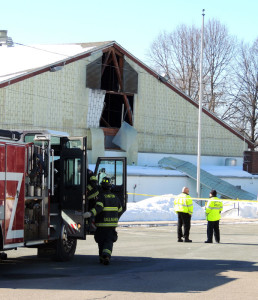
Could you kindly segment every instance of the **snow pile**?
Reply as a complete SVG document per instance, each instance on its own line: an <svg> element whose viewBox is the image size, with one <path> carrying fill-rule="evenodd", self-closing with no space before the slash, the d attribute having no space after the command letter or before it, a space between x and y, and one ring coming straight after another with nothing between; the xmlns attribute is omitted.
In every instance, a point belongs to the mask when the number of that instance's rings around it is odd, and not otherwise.
<svg viewBox="0 0 258 300"><path fill-rule="evenodd" d="M174 200L175 196L171 194L166 195L158 196L140 201L136 203L128 203L127 207L127 211L124 213L120 219L120 222L141 221L177 221L177 215L174 211L173 206L174 208ZM204 209L197 204L193 200L193 211L192 220L201 220L205 219L205 214Z"/></svg>
<svg viewBox="0 0 258 300"><path fill-rule="evenodd" d="M175 196L172 194L165 195L149 198L135 203L128 203L127 210L120 219L120 222L147 221L177 221L177 215L174 211L174 200ZM258 203L240 203L224 202L224 208L222 214L222 218L258 218ZM206 220L205 209L193 201L193 211L192 220Z"/></svg>
<svg viewBox="0 0 258 300"><path fill-rule="evenodd" d="M258 218L258 203L249 203L245 202L241 203L234 203L234 204L227 202L225 202L222 214L222 218Z"/></svg>

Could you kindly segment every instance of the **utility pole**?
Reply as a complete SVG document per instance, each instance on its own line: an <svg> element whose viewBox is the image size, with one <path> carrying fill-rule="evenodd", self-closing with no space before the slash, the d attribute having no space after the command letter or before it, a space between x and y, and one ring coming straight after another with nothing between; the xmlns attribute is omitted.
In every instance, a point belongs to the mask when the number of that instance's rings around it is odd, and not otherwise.
<svg viewBox="0 0 258 300"><path fill-rule="evenodd" d="M200 198L201 196L201 192L200 175L201 155L201 124L202 108L203 88L203 57L204 37L204 19L205 13L204 15L205 10L203 8L202 13L202 22L201 41L201 48L200 67L200 77L199 96L199 106L198 125L198 146L197 165L197 197Z"/></svg>

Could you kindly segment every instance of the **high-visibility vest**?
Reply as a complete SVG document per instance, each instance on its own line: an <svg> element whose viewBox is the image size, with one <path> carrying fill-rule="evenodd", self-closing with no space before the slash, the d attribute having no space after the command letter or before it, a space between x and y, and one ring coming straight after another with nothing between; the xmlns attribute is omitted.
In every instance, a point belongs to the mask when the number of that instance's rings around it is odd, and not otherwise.
<svg viewBox="0 0 258 300"><path fill-rule="evenodd" d="M188 194L182 193L176 197L174 201L174 208L175 212L182 212L192 214L193 212L193 204L192 199Z"/></svg>
<svg viewBox="0 0 258 300"><path fill-rule="evenodd" d="M221 216L220 213L222 211L223 207L223 203L220 201L215 201L220 199L216 197L212 197L208 202L206 208L206 217L208 221L216 221L220 220Z"/></svg>

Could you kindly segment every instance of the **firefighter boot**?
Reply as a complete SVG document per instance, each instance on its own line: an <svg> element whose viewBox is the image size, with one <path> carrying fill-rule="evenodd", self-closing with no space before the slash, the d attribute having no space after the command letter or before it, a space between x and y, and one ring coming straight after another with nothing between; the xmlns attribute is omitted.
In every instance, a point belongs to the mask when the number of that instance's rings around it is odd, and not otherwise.
<svg viewBox="0 0 258 300"><path fill-rule="evenodd" d="M109 265L110 261L110 257L107 255L103 255L102 260L103 258L103 264L105 265Z"/></svg>

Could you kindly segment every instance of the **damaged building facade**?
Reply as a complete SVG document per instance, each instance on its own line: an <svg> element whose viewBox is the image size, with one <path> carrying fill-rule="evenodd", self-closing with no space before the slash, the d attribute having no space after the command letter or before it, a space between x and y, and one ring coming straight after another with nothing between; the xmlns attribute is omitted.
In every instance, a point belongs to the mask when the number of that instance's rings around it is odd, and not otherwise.
<svg viewBox="0 0 258 300"><path fill-rule="evenodd" d="M167 154L196 156L197 152L198 124L198 104L166 81L163 77L155 72L115 42L54 45L41 45L33 47L16 46L12 47L0 47L2 65L0 81L0 127L4 129L30 129L41 128L67 132L71 135L78 136L87 135L90 163L94 163L97 156L104 156L107 151L118 151L127 156L129 164L139 164L146 153L159 154ZM243 151L253 147L251 143L210 112L203 110L202 123L202 155L209 157L243 157Z"/></svg>
<svg viewBox="0 0 258 300"><path fill-rule="evenodd" d="M141 194L179 193L183 185L189 186L194 197L196 183L195 172L197 156L198 132L198 103L188 97L158 74L126 50L116 42L109 42L51 45L40 45L28 46L7 43L0 38L0 129L25 130L45 129L66 132L71 136L87 136L88 162L94 165L98 156L126 156L128 164L128 183L129 201L140 200L144 198ZM223 166L228 165L243 166L243 152L253 148L252 143L204 108L202 118L202 143L201 147L202 165ZM219 194L236 199L241 187L253 195L243 194L242 198L253 199L258 192L257 185L258 175L253 175L246 172L236 178L234 169L230 176L213 175L207 184L201 174L202 196L207 197L209 189L214 186L217 176L228 182L230 186L221 183L222 188ZM145 166L157 168L146 170ZM157 170L160 165L163 172ZM138 192L138 196L129 194ZM251 170L252 165L246 165ZM185 169L181 166L190 166Z"/></svg>

